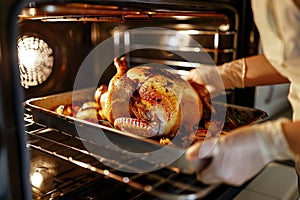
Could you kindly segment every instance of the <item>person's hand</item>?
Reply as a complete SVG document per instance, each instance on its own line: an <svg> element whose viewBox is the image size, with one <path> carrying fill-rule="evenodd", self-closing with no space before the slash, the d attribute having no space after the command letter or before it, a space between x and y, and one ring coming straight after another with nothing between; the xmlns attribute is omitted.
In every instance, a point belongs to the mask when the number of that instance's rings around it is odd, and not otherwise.
<svg viewBox="0 0 300 200"><path fill-rule="evenodd" d="M290 149L281 128L281 124L289 120L284 118L274 121L270 121L257 125L248 126L239 128L233 131L226 136L222 136L218 138L208 139L193 145L187 150L186 155L187 159L194 162L197 167L197 178L204 183L209 184L218 184L223 183L231 185L238 186L242 184L257 174L270 162L276 160L293 160L295 156L293 152Z"/></svg>
<svg viewBox="0 0 300 200"><path fill-rule="evenodd" d="M232 61L219 66L212 66L204 65L193 69L189 71L188 75L185 76L184 79L193 84L204 85L209 92L212 97L214 97L220 94L226 90L224 89L244 88L244 79L246 67L245 64L244 59L240 59L238 60Z"/></svg>

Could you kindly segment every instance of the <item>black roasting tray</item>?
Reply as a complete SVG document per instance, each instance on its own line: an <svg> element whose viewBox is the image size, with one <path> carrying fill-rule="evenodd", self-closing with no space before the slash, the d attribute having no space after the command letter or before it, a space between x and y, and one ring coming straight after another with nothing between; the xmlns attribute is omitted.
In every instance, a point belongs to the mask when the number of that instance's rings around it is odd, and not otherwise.
<svg viewBox="0 0 300 200"><path fill-rule="evenodd" d="M66 116L54 112L53 110L60 105L72 104L72 102L81 101L87 101L92 100L95 89L93 88L87 88L89 89L84 89L73 92L66 92L48 96L29 99L24 103L26 108L32 112L33 120L37 123L60 131L65 132L100 145L107 145L102 141L106 141L107 138L119 147L128 151L141 152L155 151L163 146L165 149L161 156L170 157L170 154L178 159L173 163L166 163L167 166L175 168L181 172L190 174L194 173L193 164L187 161L184 157L185 149L172 145L162 145L156 140L138 137L130 133L124 132L105 126L78 119L74 117ZM267 114L265 112L258 109L232 105L226 105L227 113L231 117L241 116L246 122L246 124L251 124L259 122L267 118ZM150 156L147 160L153 159L153 163L157 161L157 158L153 158ZM165 163L158 163L163 166Z"/></svg>

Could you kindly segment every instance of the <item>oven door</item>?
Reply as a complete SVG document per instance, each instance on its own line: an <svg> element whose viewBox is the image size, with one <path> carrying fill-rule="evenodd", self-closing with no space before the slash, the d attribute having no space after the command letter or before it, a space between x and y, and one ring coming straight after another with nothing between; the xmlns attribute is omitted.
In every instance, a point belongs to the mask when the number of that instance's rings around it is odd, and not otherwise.
<svg viewBox="0 0 300 200"><path fill-rule="evenodd" d="M0 99L0 180L0 199L32 199L32 192L29 180L29 170L30 160L28 150L26 146L27 137L24 133L24 109L23 105L24 97L22 89L19 84L20 80L16 56L16 42L18 25L17 27L18 14L24 6L21 2L13 1L7 0L9 1L0 1L0 8L1 12L0 25L1 29L0 34Z"/></svg>

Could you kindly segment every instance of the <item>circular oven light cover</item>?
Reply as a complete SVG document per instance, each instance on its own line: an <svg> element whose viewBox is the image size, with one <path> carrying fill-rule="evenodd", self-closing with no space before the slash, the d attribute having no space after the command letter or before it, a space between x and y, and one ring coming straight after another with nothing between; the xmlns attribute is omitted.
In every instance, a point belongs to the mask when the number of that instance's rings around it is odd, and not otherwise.
<svg viewBox="0 0 300 200"><path fill-rule="evenodd" d="M54 62L53 49L49 46L47 42L40 38L32 36L23 36L18 40L17 47L18 57L18 61L20 73L20 80L21 84L24 88L28 88L32 86L36 86L41 84L46 81L48 77L49 77L53 70Z"/></svg>

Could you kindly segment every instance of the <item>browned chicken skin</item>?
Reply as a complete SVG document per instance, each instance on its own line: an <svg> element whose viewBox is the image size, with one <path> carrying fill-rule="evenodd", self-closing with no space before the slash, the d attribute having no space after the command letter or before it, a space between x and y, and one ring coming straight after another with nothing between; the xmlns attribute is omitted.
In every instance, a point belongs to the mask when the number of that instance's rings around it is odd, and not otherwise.
<svg viewBox="0 0 300 200"><path fill-rule="evenodd" d="M100 106L99 115L103 118L114 124L115 128L135 134L144 137L172 135L176 134L179 130L183 130L191 132L197 129L203 113L203 105L200 97L198 93L192 86L177 75L169 73L168 71L161 68L157 68L152 66L140 66L129 69L126 63L125 57L120 58L115 58L114 63L117 69L117 72L110 82L108 86L102 85L95 91L95 100Z"/></svg>

